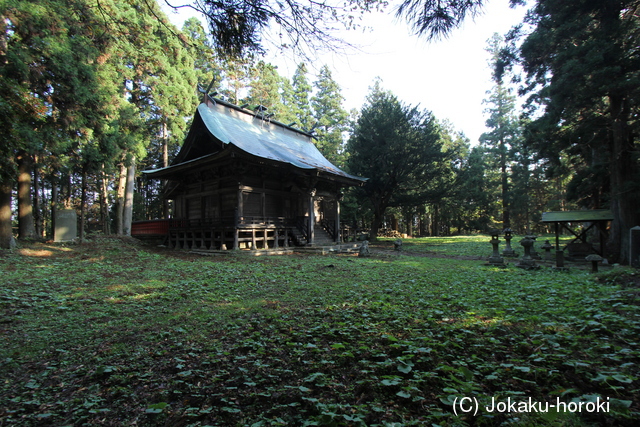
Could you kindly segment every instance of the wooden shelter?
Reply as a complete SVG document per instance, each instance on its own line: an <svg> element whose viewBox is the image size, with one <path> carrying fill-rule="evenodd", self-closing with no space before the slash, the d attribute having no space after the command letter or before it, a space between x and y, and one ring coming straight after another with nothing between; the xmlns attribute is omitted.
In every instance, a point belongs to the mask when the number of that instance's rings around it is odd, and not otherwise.
<svg viewBox="0 0 640 427"><path fill-rule="evenodd" d="M576 237L568 244L562 250L569 248L573 245L583 245L586 249L582 250L587 253L597 252L599 255L604 257L605 251L605 243L607 239L607 224L614 219L611 210L598 210L556 211L550 212L543 212L541 222L544 223L553 223L555 228L556 242L556 250L561 250L559 240L560 229L563 228ZM588 232L594 228L598 231L599 241L599 248L594 247L587 239ZM567 225L573 223L585 223L588 225L582 229L580 233L575 232Z"/></svg>
<svg viewBox="0 0 640 427"><path fill-rule="evenodd" d="M132 235L155 233L165 234L170 247L206 249L276 249L293 245L326 245L340 242L340 207L341 191L344 187L362 185L366 179L347 174L328 161L317 149L310 134L270 119L261 105L254 112L206 95L203 103L198 106L191 128L179 153L169 167L142 172L149 178L162 180L166 183L163 197L174 201L173 219L136 223L132 228Z"/></svg>

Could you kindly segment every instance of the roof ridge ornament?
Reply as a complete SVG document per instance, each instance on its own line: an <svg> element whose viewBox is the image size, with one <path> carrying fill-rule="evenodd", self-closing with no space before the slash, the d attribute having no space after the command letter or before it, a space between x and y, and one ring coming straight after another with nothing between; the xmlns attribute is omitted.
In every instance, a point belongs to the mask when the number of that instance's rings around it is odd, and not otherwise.
<svg viewBox="0 0 640 427"><path fill-rule="evenodd" d="M206 89L203 93L204 94L203 99L204 97L203 102L206 103L208 97L215 105L217 103L216 102L214 98L217 94L217 92L212 93L214 94L209 94L209 93L213 86L215 82L215 77L214 77Z"/></svg>

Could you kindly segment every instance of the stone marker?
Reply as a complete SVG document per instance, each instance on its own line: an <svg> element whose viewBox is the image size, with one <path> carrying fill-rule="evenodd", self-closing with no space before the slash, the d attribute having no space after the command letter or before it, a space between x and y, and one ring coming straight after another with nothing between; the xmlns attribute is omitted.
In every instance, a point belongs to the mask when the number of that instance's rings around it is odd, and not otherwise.
<svg viewBox="0 0 640 427"><path fill-rule="evenodd" d="M55 219L54 242L64 242L71 241L77 238L77 215L75 209L60 209L55 212Z"/></svg>
<svg viewBox="0 0 640 427"><path fill-rule="evenodd" d="M397 251L402 251L402 249L403 241L400 239L398 239L394 241L394 250Z"/></svg>
<svg viewBox="0 0 640 427"><path fill-rule="evenodd" d="M358 256L361 257L367 257L371 256L371 253L368 246L368 242L366 239L362 244L359 249Z"/></svg>
<svg viewBox="0 0 640 427"><path fill-rule="evenodd" d="M591 262L592 266L592 273L597 273L598 271L598 263L602 261L603 259L600 255L594 254L589 254L585 259L586 261Z"/></svg>
<svg viewBox="0 0 640 427"><path fill-rule="evenodd" d="M568 271L568 267L565 267L564 260L564 251L562 250L556 250L556 266L552 268L556 269L554 270L564 271Z"/></svg>

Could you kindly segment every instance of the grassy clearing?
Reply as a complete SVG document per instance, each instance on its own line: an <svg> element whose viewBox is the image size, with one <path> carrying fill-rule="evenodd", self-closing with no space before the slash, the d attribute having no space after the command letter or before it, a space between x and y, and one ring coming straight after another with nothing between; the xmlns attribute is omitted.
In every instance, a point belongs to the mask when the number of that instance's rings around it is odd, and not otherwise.
<svg viewBox="0 0 640 427"><path fill-rule="evenodd" d="M463 236L427 237L404 240L403 247L412 252L417 253L428 253L456 257L464 257L474 259L482 258L484 259L491 255L492 247L490 243L491 236L478 234L479 235ZM553 245L555 242L555 235L538 235L536 242L536 247L539 252L543 252L540 247L545 240L549 240ZM511 246L517 253L522 254L524 248L518 243L522 240L523 236L515 235L511 242ZM574 239L563 235L559 241L562 246ZM500 251L504 250L505 246L504 236L500 236ZM391 241L394 239L382 239L386 241Z"/></svg>
<svg viewBox="0 0 640 427"><path fill-rule="evenodd" d="M567 273L488 268L476 260L427 257L428 252L468 256L466 246L487 248L486 236L452 241L421 239L406 243L404 255L379 253L369 259L350 256L204 257L156 251L125 241L105 238L82 246L35 245L14 253L0 253L0 425L278 426L541 425L636 425L639 415L640 308L637 273L621 269L595 276L576 268ZM517 402L529 399L541 403L606 401L608 412L583 412L488 413L492 400ZM477 400L479 412L463 413L458 402L464 396Z"/></svg>

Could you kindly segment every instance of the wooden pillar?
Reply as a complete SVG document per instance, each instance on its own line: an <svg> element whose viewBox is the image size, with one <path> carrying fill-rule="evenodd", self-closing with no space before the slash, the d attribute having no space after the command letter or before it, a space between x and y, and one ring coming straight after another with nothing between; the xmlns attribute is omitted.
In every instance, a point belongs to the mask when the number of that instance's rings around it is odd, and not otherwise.
<svg viewBox="0 0 640 427"><path fill-rule="evenodd" d="M244 216L243 211L243 193L241 189L238 189L237 195L237 199L236 220L236 225L238 225L238 220Z"/></svg>
<svg viewBox="0 0 640 427"><path fill-rule="evenodd" d="M234 213L234 217L233 236L234 240L233 247L234 251L239 249L239 215L238 208L236 208ZM241 206L241 199L242 197L241 192L239 192L239 206Z"/></svg>
<svg viewBox="0 0 640 427"><path fill-rule="evenodd" d="M316 192L315 188L310 191L309 196L309 213L308 236L308 244L313 246L314 240L315 215L314 199Z"/></svg>
<svg viewBox="0 0 640 427"><path fill-rule="evenodd" d="M340 203L341 195L339 194L335 202L335 242L339 244L342 243L341 229L340 220Z"/></svg>

